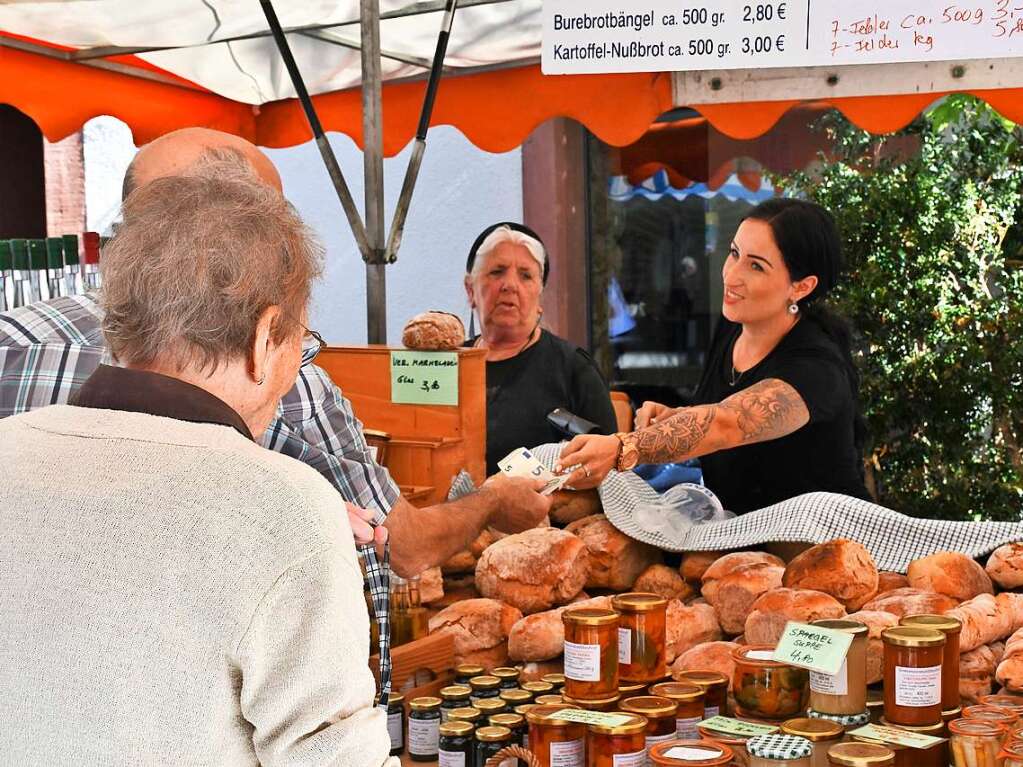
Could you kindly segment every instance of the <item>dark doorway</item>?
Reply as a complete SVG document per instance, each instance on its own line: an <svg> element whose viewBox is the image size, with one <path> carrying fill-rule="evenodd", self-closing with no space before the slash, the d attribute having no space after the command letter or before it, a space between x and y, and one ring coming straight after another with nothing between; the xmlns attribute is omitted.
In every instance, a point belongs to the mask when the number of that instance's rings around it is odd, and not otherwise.
<svg viewBox="0 0 1023 767"><path fill-rule="evenodd" d="M40 238L46 236L46 210L43 141L41 131L31 118L9 105L0 104L0 239L13 238Z"/></svg>

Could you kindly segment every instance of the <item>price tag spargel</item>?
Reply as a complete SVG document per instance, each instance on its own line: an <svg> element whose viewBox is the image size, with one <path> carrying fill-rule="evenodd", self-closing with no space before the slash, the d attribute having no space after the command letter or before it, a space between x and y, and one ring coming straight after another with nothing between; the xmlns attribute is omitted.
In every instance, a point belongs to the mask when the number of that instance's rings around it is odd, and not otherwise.
<svg viewBox="0 0 1023 767"><path fill-rule="evenodd" d="M791 621L786 624L781 638L773 653L773 659L779 662L804 668L824 674L834 675L839 672L853 640L853 635L847 632Z"/></svg>

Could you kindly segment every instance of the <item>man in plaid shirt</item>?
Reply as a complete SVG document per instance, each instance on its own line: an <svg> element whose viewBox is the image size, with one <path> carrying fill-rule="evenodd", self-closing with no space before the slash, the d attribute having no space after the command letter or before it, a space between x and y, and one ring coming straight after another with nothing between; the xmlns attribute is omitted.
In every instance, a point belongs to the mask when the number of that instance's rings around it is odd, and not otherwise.
<svg viewBox="0 0 1023 767"><path fill-rule="evenodd" d="M283 397L276 416L261 441L264 446L307 463L328 479L344 499L354 535L360 547L380 635L381 705L385 705L390 686L389 569L410 577L443 562L470 543L488 524L508 533L536 526L548 512L551 501L537 493L543 483L503 477L492 478L476 493L453 502L417 509L403 499L388 472L374 461L350 404L322 369L311 363L320 346L317 336L303 346L303 363L294 387ZM54 404L64 404L101 363L111 364L101 331L102 311L96 293L36 303L0 316L0 418ZM140 150L125 177L124 194L154 179L186 170L210 150L228 150L242 155L264 182L282 191L280 178L271 162L255 146L235 136L204 129L185 129L162 137ZM383 551L383 563L378 559L378 549Z"/></svg>

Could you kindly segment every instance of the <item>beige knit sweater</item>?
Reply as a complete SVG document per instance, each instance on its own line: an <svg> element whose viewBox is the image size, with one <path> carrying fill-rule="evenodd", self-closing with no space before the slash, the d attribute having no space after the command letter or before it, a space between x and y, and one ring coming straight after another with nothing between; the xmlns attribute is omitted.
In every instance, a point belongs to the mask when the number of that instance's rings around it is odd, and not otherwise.
<svg viewBox="0 0 1023 767"><path fill-rule="evenodd" d="M0 422L0 765L14 766L197 765L392 766L384 712L373 707L374 683L368 667L368 619L353 540L341 500L329 484L307 465L255 445L227 426L190 423L143 414L55 405Z"/></svg>

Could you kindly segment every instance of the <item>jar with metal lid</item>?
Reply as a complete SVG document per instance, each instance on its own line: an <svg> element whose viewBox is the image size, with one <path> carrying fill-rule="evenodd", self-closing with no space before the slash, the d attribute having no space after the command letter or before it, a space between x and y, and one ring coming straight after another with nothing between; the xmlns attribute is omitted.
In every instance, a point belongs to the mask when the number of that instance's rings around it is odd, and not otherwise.
<svg viewBox="0 0 1023 767"><path fill-rule="evenodd" d="M440 689L440 695L442 700L441 707L441 720L442 724L450 720L450 714L452 710L470 706L470 700L471 688L464 685L452 685Z"/></svg>
<svg viewBox="0 0 1023 767"><path fill-rule="evenodd" d="M449 721L466 721L475 726L483 719L480 711L474 707L465 707L452 710L449 715Z"/></svg>
<svg viewBox="0 0 1023 767"><path fill-rule="evenodd" d="M1001 725L982 720L958 719L949 723L949 745L955 767L976 767L1000 765L1001 761L998 756L1002 748L1005 731Z"/></svg>
<svg viewBox="0 0 1023 767"><path fill-rule="evenodd" d="M883 745L877 744L854 742L846 742L831 747L828 752L829 763L834 767L892 767L895 762L895 754L891 749Z"/></svg>
<svg viewBox="0 0 1023 767"><path fill-rule="evenodd" d="M677 682L663 682L650 687L650 695L669 699L676 704L676 738L696 741L699 737L697 727L699 722L703 720L705 704L705 695L704 690L693 684Z"/></svg>
<svg viewBox="0 0 1023 767"><path fill-rule="evenodd" d="M694 670L680 672L676 681L696 685L705 691L704 712L704 719L719 715L728 716L728 691L730 679L724 674L716 671Z"/></svg>
<svg viewBox="0 0 1023 767"><path fill-rule="evenodd" d="M885 744L896 752L896 767L945 767L949 764L948 735L945 723L941 722L927 726L895 725L882 717L880 725L887 727L941 739L942 741L926 749L912 748L906 748L900 751L890 744Z"/></svg>
<svg viewBox="0 0 1023 767"><path fill-rule="evenodd" d="M744 736L731 733L725 733L706 726L706 722L701 722L698 728L701 740L722 744L729 747L733 753L732 767L749 767L749 761L746 744L750 736Z"/></svg>
<svg viewBox="0 0 1023 767"><path fill-rule="evenodd" d="M670 699L657 696L639 696L622 700L619 705L620 711L641 715L647 719L647 726L645 734L645 746L647 751L658 743L676 739L677 726L676 721L677 704Z"/></svg>
<svg viewBox="0 0 1023 767"><path fill-rule="evenodd" d="M884 691L879 687L870 687L867 693L867 711L870 715L870 723L878 723L884 711Z"/></svg>
<svg viewBox="0 0 1023 767"><path fill-rule="evenodd" d="M473 705L479 700L492 698L499 699L500 689L500 680L496 677L488 675L480 675L469 680L471 691L470 700Z"/></svg>
<svg viewBox="0 0 1023 767"><path fill-rule="evenodd" d="M584 700L576 699L566 695L562 696L564 703L579 708L592 711L606 712L615 710L620 699L620 695L616 694L604 698Z"/></svg>
<svg viewBox="0 0 1023 767"><path fill-rule="evenodd" d="M1009 709L996 706L984 705L977 705L964 708L962 714L962 718L967 719L990 721L1003 726L1007 732L1019 719L1019 715Z"/></svg>
<svg viewBox="0 0 1023 767"><path fill-rule="evenodd" d="M869 628L856 620L814 620L811 625L851 634L853 638L846 656L838 672L834 675L811 671L809 675L810 695L810 708L822 713L844 715L858 715L866 710L867 684L867 649Z"/></svg>
<svg viewBox="0 0 1023 767"><path fill-rule="evenodd" d="M527 691L517 688L515 689L508 689L500 690L499 695L500 699L506 702L509 707L513 707L526 704L533 701L533 695Z"/></svg>
<svg viewBox="0 0 1023 767"><path fill-rule="evenodd" d="M519 745L528 748L528 726L524 716L514 713L502 713L491 716L487 723L492 726L503 726L508 728L512 733L512 744Z"/></svg>
<svg viewBox="0 0 1023 767"><path fill-rule="evenodd" d="M619 615L613 611L594 608L580 608L566 611L561 615L565 631L564 654L564 670L566 682L563 694L574 699L598 699L618 694L618 639Z"/></svg>
<svg viewBox="0 0 1023 767"><path fill-rule="evenodd" d="M732 749L725 745L717 742L698 740L674 740L656 744L650 751L649 755L651 763L657 767L724 767L733 761L734 755Z"/></svg>
<svg viewBox="0 0 1023 767"><path fill-rule="evenodd" d="M623 699L643 695L647 690L650 685L645 682L624 682L620 681L618 690L619 694Z"/></svg>
<svg viewBox="0 0 1023 767"><path fill-rule="evenodd" d="M404 703L404 695L391 692L388 697L387 716L387 727L391 743L390 756L398 756L404 752L404 734L406 726Z"/></svg>
<svg viewBox="0 0 1023 767"><path fill-rule="evenodd" d="M774 648L769 645L739 646L731 653L735 663L732 691L735 699L737 715L747 718L780 721L802 714L806 707L809 696L809 672L805 669L778 662L773 659Z"/></svg>
<svg viewBox="0 0 1023 767"><path fill-rule="evenodd" d="M473 767L474 751L474 727L467 722L454 721L439 725L438 767Z"/></svg>
<svg viewBox="0 0 1023 767"><path fill-rule="evenodd" d="M1016 741L1012 741L1003 746L1000 755L1004 760L1003 767L1023 767L1023 742Z"/></svg>
<svg viewBox="0 0 1023 767"><path fill-rule="evenodd" d="M549 683L554 687L556 692L560 692L560 689L564 687L565 683L565 675L561 673L549 673L551 674L546 674L541 677L541 681Z"/></svg>
<svg viewBox="0 0 1023 767"><path fill-rule="evenodd" d="M476 742L475 747L475 767L485 767L487 760L494 756L503 749L511 745L512 733L508 728L501 726L487 726L478 728L475 733ZM499 767L515 767L517 759L513 757L509 757L500 763Z"/></svg>
<svg viewBox="0 0 1023 767"><path fill-rule="evenodd" d="M484 720L494 715L507 712L507 704L499 698L476 699L473 707L480 711L481 716Z"/></svg>
<svg viewBox="0 0 1023 767"><path fill-rule="evenodd" d="M490 675L496 677L500 680L500 689L504 690L509 689L514 689L519 688L520 670L513 667L498 667L491 670Z"/></svg>
<svg viewBox="0 0 1023 767"><path fill-rule="evenodd" d="M666 657L666 611L668 600L658 594L642 592L633 592L612 597L612 608L619 613L618 652L619 679L630 682L658 682L665 676L667 668Z"/></svg>
<svg viewBox="0 0 1023 767"><path fill-rule="evenodd" d="M951 710L942 712L942 719L947 728L948 723L954 720L962 717L962 708L961 706Z"/></svg>
<svg viewBox="0 0 1023 767"><path fill-rule="evenodd" d="M553 694L555 693L554 687L551 683L543 681L532 681L520 683L520 688L530 694L534 699L540 695Z"/></svg>
<svg viewBox="0 0 1023 767"><path fill-rule="evenodd" d="M1006 709L1012 711L1019 716L1023 714L1023 696L1003 693L980 696L978 700L979 705L992 706Z"/></svg>
<svg viewBox="0 0 1023 767"><path fill-rule="evenodd" d="M884 716L890 723L917 726L931 725L941 720L942 704L942 664L944 655L945 635L937 630L909 626L884 629L881 636L884 647Z"/></svg>
<svg viewBox="0 0 1023 767"><path fill-rule="evenodd" d="M962 628L962 622L951 616L931 614L918 614L903 617L899 625L925 628L942 632L946 639L943 651L941 705L944 712L960 706L960 693L959 689L960 673L959 659L960 655L960 636Z"/></svg>
<svg viewBox="0 0 1023 767"><path fill-rule="evenodd" d="M823 714L812 710L807 711L808 718L826 720L840 725L847 733L851 730L856 729L872 722L871 714L865 711L858 715L839 715ZM874 723L880 722L880 711L878 718Z"/></svg>
<svg viewBox="0 0 1023 767"><path fill-rule="evenodd" d="M564 697L559 694L547 694L538 696L534 699L534 703L541 705L556 705L564 702Z"/></svg>
<svg viewBox="0 0 1023 767"><path fill-rule="evenodd" d="M408 720L408 753L413 761L434 761L438 758L441 699L434 697L420 697L410 701L410 712Z"/></svg>
<svg viewBox="0 0 1023 767"><path fill-rule="evenodd" d="M910 760L915 750L907 746L883 741L881 739L859 735L851 735L848 742L878 746L882 746L888 749L893 753L894 757L893 767L915 767L915 765L910 765Z"/></svg>
<svg viewBox="0 0 1023 767"><path fill-rule="evenodd" d="M645 741L647 720L644 716L633 714L622 714L618 722L603 724L589 724L587 732L587 767L644 767L647 755Z"/></svg>
<svg viewBox="0 0 1023 767"><path fill-rule="evenodd" d="M529 725L529 747L541 767L585 767L585 746L586 724L557 719L552 716L564 710L565 706L534 706L525 714Z"/></svg>
<svg viewBox="0 0 1023 767"><path fill-rule="evenodd" d="M532 703L528 703L513 707L512 712L521 715L525 717L528 711L536 704Z"/></svg>
<svg viewBox="0 0 1023 767"><path fill-rule="evenodd" d="M782 734L757 735L747 741L747 749L750 767L811 767L811 762L813 751L813 744L805 738L796 736Z"/></svg>
<svg viewBox="0 0 1023 767"><path fill-rule="evenodd" d="M469 685L471 678L478 676L484 675L485 671L483 666L472 664L462 664L455 667L455 683L461 685Z"/></svg>
<svg viewBox="0 0 1023 767"><path fill-rule="evenodd" d="M803 717L787 720L781 724L781 734L801 737L811 742L813 750L811 758L811 767L828 767L827 751L830 747L842 741L845 735L845 730L842 725L825 719Z"/></svg>

